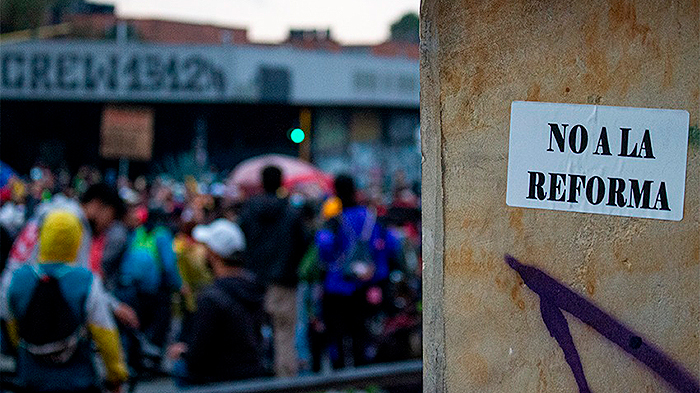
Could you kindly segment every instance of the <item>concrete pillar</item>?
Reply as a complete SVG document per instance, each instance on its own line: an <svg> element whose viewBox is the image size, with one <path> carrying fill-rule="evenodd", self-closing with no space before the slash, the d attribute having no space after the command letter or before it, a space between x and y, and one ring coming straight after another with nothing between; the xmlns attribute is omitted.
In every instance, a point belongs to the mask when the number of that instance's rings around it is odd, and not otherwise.
<svg viewBox="0 0 700 393"><path fill-rule="evenodd" d="M423 0L421 6L421 119L423 163L424 341L424 392L585 392L588 386L592 392L697 392L700 375L700 150L697 126L700 118L700 1L688 0L661 2L653 0L525 1L479 1ZM514 100L686 110L691 114L683 220L676 221L509 207L506 203L510 108ZM551 278L558 287L557 303L541 302L531 278L517 262L505 263L506 253ZM601 332L600 320L584 322L567 310L592 306L610 319L601 318L618 334L626 334L618 344Z"/></svg>

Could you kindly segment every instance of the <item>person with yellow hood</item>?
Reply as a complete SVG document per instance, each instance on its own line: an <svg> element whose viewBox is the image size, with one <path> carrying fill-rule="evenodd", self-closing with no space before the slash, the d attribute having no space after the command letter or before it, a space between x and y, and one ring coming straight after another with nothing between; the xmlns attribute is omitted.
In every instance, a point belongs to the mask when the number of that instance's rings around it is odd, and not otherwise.
<svg viewBox="0 0 700 393"><path fill-rule="evenodd" d="M74 264L82 238L82 228L78 217L69 211L57 210L48 214L40 229L40 243L37 263L26 264L14 271L6 294L2 298L7 303L1 305L9 316L8 333L10 340L17 350L16 371L16 383L20 392L100 392L103 387L95 364L92 349L93 342L102 358L106 369L105 389L117 392L129 376L123 358L119 338L107 296L100 280L87 269Z"/></svg>

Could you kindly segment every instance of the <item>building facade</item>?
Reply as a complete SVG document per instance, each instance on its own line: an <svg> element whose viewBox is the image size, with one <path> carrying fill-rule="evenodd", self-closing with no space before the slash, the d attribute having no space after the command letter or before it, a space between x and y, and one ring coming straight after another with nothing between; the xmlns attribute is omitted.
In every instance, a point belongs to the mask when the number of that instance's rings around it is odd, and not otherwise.
<svg viewBox="0 0 700 393"><path fill-rule="evenodd" d="M157 39L152 42L128 40L91 40L70 38L2 43L0 47L0 152L3 160L23 173L39 161L49 166L66 165L70 171L85 163L105 167L115 167L117 158L99 155L105 108L140 108L152 113L153 144L150 160L132 165L137 172L156 172L192 158L200 165L214 165L220 170L228 170L242 160L255 155L273 152L304 156L327 171L364 174L380 179L401 170L412 181L420 179L420 155L418 145L419 72L418 61L411 50L399 50L403 44L342 48L322 44L331 34L311 37L311 44L304 44L303 34L291 34L288 42L278 45L251 44L237 29L221 29L218 35L205 25L202 36L218 36L223 42L212 44L174 43ZM287 130L304 125L308 138L300 147L289 140ZM153 26L155 22L143 21L141 26ZM303 112L307 123L299 118Z"/></svg>

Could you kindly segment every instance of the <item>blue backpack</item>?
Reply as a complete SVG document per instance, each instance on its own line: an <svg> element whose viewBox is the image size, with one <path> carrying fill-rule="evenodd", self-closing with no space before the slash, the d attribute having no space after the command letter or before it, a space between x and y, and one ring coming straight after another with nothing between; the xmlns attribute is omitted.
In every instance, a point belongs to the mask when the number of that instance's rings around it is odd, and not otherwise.
<svg viewBox="0 0 700 393"><path fill-rule="evenodd" d="M155 294L159 291L163 278L164 268L159 253L156 241L158 235L162 228L156 228L149 232L143 227L138 227L135 232L131 242L124 256L121 266L120 282L123 287L134 288L138 293L151 294Z"/></svg>

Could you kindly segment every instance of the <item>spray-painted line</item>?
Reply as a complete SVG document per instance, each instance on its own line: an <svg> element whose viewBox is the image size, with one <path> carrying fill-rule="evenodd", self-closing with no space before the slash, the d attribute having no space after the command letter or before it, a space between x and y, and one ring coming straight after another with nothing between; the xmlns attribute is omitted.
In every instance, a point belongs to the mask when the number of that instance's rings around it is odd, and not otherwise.
<svg viewBox="0 0 700 393"><path fill-rule="evenodd" d="M700 393L700 384L696 378L660 350L648 343L638 335L590 302L563 285L539 269L521 263L510 255L505 255L505 262L520 275L527 286L540 297L540 306L542 318L550 333L562 348L566 360L571 368L581 393L590 393L580 359L571 335L568 324L561 311L566 311L596 330L603 336L643 363L681 393Z"/></svg>
<svg viewBox="0 0 700 393"><path fill-rule="evenodd" d="M568 324L561 310L548 302L540 300L540 306L541 314L544 322L550 333L555 339L563 350L566 361L572 370L574 377L579 388L580 393L592 393L587 382L579 355L570 332Z"/></svg>

